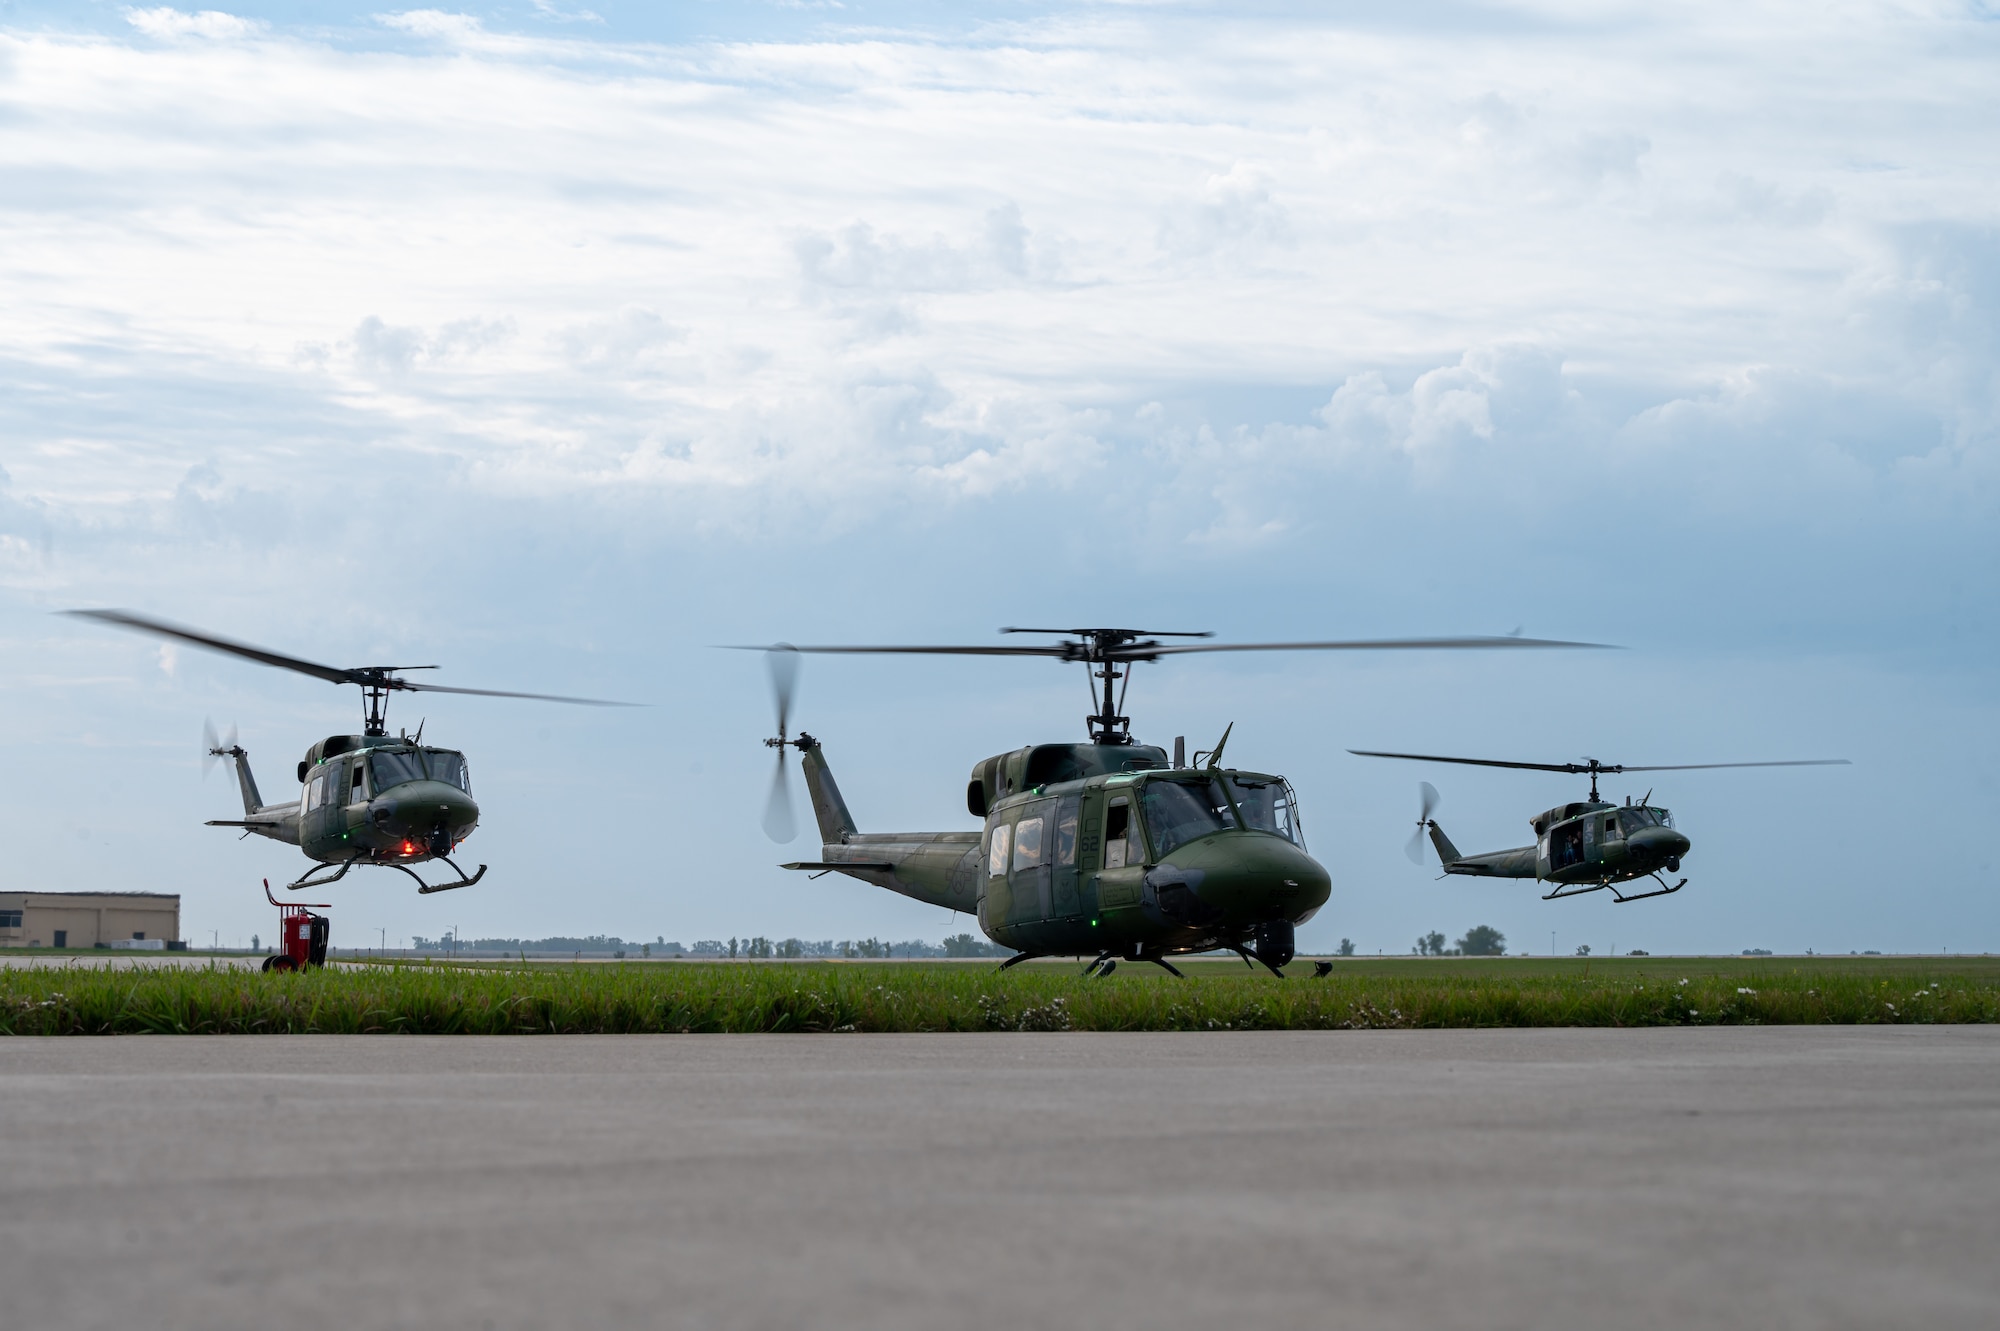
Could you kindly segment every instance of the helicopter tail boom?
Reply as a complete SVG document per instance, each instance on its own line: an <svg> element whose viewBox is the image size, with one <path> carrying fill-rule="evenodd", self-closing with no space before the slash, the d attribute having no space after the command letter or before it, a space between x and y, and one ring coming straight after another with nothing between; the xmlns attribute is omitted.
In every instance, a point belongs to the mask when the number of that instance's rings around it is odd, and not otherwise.
<svg viewBox="0 0 2000 1331"><path fill-rule="evenodd" d="M1440 856L1444 873L1461 875L1516 878L1533 878L1537 876L1537 848L1533 846L1467 855L1460 852L1436 823L1429 824L1430 837Z"/></svg>

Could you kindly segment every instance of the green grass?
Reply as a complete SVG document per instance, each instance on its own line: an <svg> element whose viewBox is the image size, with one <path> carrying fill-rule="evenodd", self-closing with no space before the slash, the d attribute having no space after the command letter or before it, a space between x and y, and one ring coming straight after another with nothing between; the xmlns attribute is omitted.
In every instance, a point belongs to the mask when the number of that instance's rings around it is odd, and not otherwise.
<svg viewBox="0 0 2000 1331"><path fill-rule="evenodd" d="M234 969L69 967L0 970L0 1034L277 1033L652 1033L667 1032L1320 1029L1990 1022L2000 1019L2000 958L1879 958L1388 959L1344 960L1326 981L1302 973L1281 981L1230 963L1194 963L1186 981L1129 963L1108 979L1083 979L1072 965L1030 965L999 975L990 964L862 963L380 964L276 976Z"/></svg>

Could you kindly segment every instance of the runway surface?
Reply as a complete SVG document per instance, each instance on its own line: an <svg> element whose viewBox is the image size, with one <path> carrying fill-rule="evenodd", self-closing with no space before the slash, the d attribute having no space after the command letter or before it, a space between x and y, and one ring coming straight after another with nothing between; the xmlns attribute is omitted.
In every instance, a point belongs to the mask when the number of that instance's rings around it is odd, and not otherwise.
<svg viewBox="0 0 2000 1331"><path fill-rule="evenodd" d="M1902 1027L1225 1034L715 1037L180 1037L0 1040L0 1293L9 1326L56 1327L945 1327L1990 1327L2000 1285L2000 1028Z"/></svg>

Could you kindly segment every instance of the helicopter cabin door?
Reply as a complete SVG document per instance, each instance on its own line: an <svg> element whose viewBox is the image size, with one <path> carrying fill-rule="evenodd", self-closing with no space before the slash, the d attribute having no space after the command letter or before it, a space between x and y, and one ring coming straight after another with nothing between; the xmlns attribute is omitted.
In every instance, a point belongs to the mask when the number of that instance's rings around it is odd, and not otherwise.
<svg viewBox="0 0 2000 1331"><path fill-rule="evenodd" d="M1578 819L1552 829L1550 836L1550 855L1552 872L1558 872L1584 861L1584 833L1586 820Z"/></svg>

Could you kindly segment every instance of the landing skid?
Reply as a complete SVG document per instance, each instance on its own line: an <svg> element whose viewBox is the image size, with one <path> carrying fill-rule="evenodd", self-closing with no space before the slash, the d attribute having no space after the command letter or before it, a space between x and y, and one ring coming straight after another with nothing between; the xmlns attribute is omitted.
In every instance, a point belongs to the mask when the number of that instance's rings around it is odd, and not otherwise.
<svg viewBox="0 0 2000 1331"><path fill-rule="evenodd" d="M1657 890L1628 894L1621 893L1616 885L1608 880L1596 883L1558 886L1555 890L1543 896L1542 900L1553 900L1578 896L1602 890L1609 890L1618 904L1676 893L1689 882L1686 878L1669 887L1658 873L1650 875L1661 884Z"/></svg>
<svg viewBox="0 0 2000 1331"><path fill-rule="evenodd" d="M467 876L448 856L434 856L446 863L459 876L458 880L439 884L429 884L407 866L396 863L368 866L358 853L340 864L336 871L325 877L314 877L328 867L324 865L316 867L298 880L287 885L288 891L330 885L344 877L355 866L392 868L404 872L417 882L419 894L428 894L470 886L481 880L488 866L482 864L474 874Z"/></svg>
<svg viewBox="0 0 2000 1331"><path fill-rule="evenodd" d="M419 883L419 894L428 894L475 885L483 876L487 869L486 865L480 865L477 871L469 877L447 856L438 855L433 857L444 861L459 877L457 881L435 884L426 884L422 878L406 866L399 864L390 866L403 871Z"/></svg>
<svg viewBox="0 0 2000 1331"><path fill-rule="evenodd" d="M1239 945L1225 943L1223 946L1235 952L1245 960L1247 966L1254 970L1256 964L1263 964L1276 977L1280 979L1286 978L1284 972L1278 967L1258 957L1253 953Z"/></svg>
<svg viewBox="0 0 2000 1331"><path fill-rule="evenodd" d="M1617 903L1622 903L1666 895L1677 892L1688 883L1688 879L1684 878L1672 886L1667 886L1663 878L1656 874L1653 877L1661 884L1657 890L1627 895L1618 894L1616 887L1612 888L1613 894Z"/></svg>

